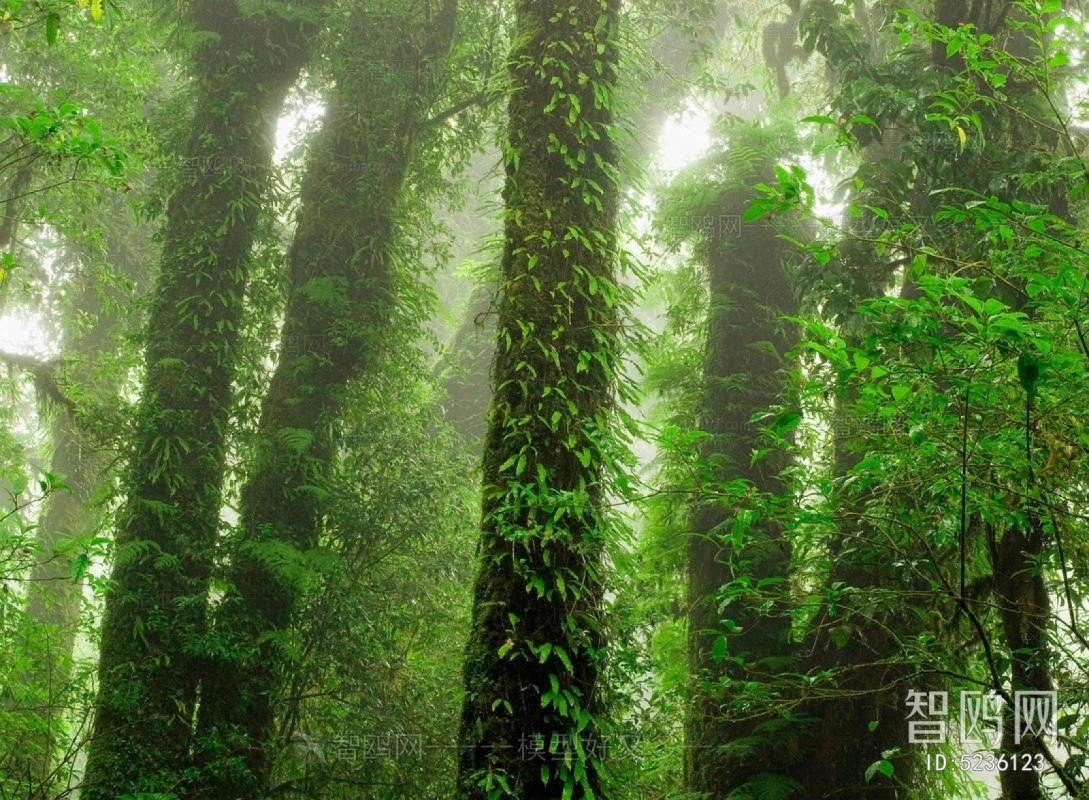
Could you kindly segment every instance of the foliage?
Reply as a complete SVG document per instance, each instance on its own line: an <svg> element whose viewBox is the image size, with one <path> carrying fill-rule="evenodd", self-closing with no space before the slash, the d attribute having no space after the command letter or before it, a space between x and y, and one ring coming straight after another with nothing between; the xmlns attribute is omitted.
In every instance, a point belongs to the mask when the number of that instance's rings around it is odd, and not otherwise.
<svg viewBox="0 0 1089 800"><path fill-rule="evenodd" d="M278 790L290 797L421 798L452 794L457 697L448 690L460 677L449 649L466 634L475 494L466 478L473 470L460 451L458 439L437 420L433 388L413 376L425 374L419 357L401 353L375 369L380 378L353 388L336 471L331 480L327 533L320 545L321 559L309 559L307 583L312 584L292 635L300 659L283 702L286 709L277 738L282 748L276 765ZM414 357L416 370L394 369Z"/></svg>
<svg viewBox="0 0 1089 800"><path fill-rule="evenodd" d="M244 773L232 739L188 738L218 665L265 654L271 738L260 744L274 794L288 798L607 797L653 800L699 797L686 782L685 716L710 697L721 798L775 800L847 790L856 798L984 796L969 770L924 771L925 755L969 756L962 743L905 743L904 688L951 693L950 732L964 720L960 691L994 690L1010 707L1019 689L1057 689L1057 737L994 743L995 752L1040 755L1043 776L1001 774L1004 796L1084 798L1089 774L1085 387L1089 384L1085 104L1078 94L1086 44L1082 8L1058 2L786 3L812 66L785 103L759 106L755 29L783 8L732 4L728 39L724 3L521 3L515 5L461 3L460 33L416 130L398 194L382 196L397 139L378 123L417 95L398 72L417 63L391 3L367 58L370 96L349 106L371 130L360 197L382 205L392 289L384 323L369 329L339 273L361 248L302 280L288 272L308 160L325 145L316 124L269 177L268 193L221 170L191 169L190 122L225 99L249 60L223 68L232 45L178 20L234 3L2 2L0 50L9 81L0 88L0 289L6 320L36 318L57 342L43 358L0 349L6 381L0 435L0 795L22 798L70 795L88 746L95 646L122 677L115 699L153 673L203 690L161 696L176 737L141 729L143 708L116 706L118 730L147 732L147 748L112 740L134 777L124 792L84 786L87 796L145 800L216 794L216 779ZM481 491L474 455L440 420L440 392L426 377L438 290L458 294L446 264L478 227L437 224L436 207L458 207L467 160L510 111L502 291L481 293L499 321L495 395ZM656 191L653 234L625 230L638 201L623 194L669 110L726 102L707 154ZM353 341L373 362L313 407L310 376L285 401L321 421L261 420L274 404L273 365L292 362L291 298L312 306L324 339L311 366L332 367L331 346ZM258 627L247 647L204 619L238 603L231 582L249 564L293 594L289 625ZM288 107L329 106L354 47L343 47L353 4L334 2ZM146 230L183 208L202 224L183 247L167 225L164 276L186 271L188 288L150 305L135 299L159 255ZM31 600L45 586L77 588L79 638L69 654L49 662L53 639ZM774 323L752 289L781 265L801 306ZM729 451L708 410L714 390L736 392L729 423L745 432L744 452ZM49 538L48 511L77 495L95 528ZM267 468L282 480L261 496L252 530L234 524L244 485ZM116 465L134 457L158 492L117 504ZM337 212L305 252L328 252L338 231L363 232L365 215ZM211 238L244 221L250 229L230 266L210 258ZM197 142L203 157L223 156L222 136L252 122L249 105ZM746 292L725 292L712 270L763 259ZM123 626L103 627L101 601L109 584L115 602L140 608ZM761 341L713 350L724 314ZM302 537L282 537L283 508L316 510ZM642 332L627 308L642 290L661 330ZM284 3L239 3L248 25L265 26ZM715 565L724 577L702 594L685 590L691 573ZM211 578L164 588L192 555ZM58 467L68 433L85 454L75 471ZM223 449L211 452L186 424L207 422ZM259 93L283 78L278 56L262 68ZM63 681L26 680L46 662L58 666ZM477 376L463 391L483 405L490 388ZM619 274L635 255L665 266ZM226 469L223 493L207 466L220 457ZM249 610L267 611L276 597L260 590ZM693 540L714 544L714 558L694 558ZM773 341L801 332L782 360ZM759 381L778 382L775 397L753 394ZM649 422L639 431L627 411L638 406ZM176 749L159 775L158 746ZM184 409L154 405L172 392ZM200 505L200 525L180 515Z"/></svg>
<svg viewBox="0 0 1089 800"><path fill-rule="evenodd" d="M840 72L834 115L809 118L837 128L842 139L868 158L845 185L853 199L841 226L822 222L823 240L807 247L811 261L797 272L797 285L831 323L796 318L812 332L799 354L795 400L804 410L791 489L777 509L800 561L790 578L797 638L827 635L847 659L848 643L869 637L865 622L904 608L924 622L921 628L902 627L895 650L920 686L940 675L955 676L951 690L985 685L1007 693L1023 679L1016 645L1001 653L1011 598L988 582L1010 579L1002 544L1036 518L1055 544L1017 570L1049 570L1062 616L1051 616L1050 665L1066 665L1081 634L1075 623L1081 598L1071 579L1082 534L1078 532L1080 427L1073 420L1053 421L1051 409L1071 407L1074 395L1044 397L1050 355L1058 355L1059 387L1084 385L1079 309L1084 281L1079 231L1055 193L1078 185L1079 159L1070 158L1070 173L1056 172L1055 139L1025 123L1061 107L1050 72L1065 59L1045 53L1035 62L1001 56L986 34L929 26L922 35L941 40L951 56L964 52L967 71L953 79L934 69L919 80L920 51L901 27L903 50L877 64L857 29L841 24L845 10L811 3L811 41ZM706 463L695 445L702 437L691 421L670 430L663 444L681 456L660 503L675 507L688 491L730 496L754 514L767 513L751 495L698 482ZM750 688L727 716L742 719L754 702L779 704L820 691L834 698L864 663L830 672L789 675ZM854 515L867 532L848 547L882 576L878 584L826 583L832 532ZM744 216L750 222L812 204L813 191L800 167L781 167L776 181ZM671 212L696 215L714 188L717 175L705 160ZM680 347L673 372L649 371L693 409L693 385L678 379L695 350ZM849 436L856 463L833 483L828 474L828 432L837 440ZM1027 19L1017 30L1039 39L1065 23L1024 5ZM870 300L897 279L897 267L922 297ZM904 754L890 750L867 771L898 779ZM720 611L751 591L752 581L739 580L719 592ZM1071 796L1084 781L1077 757L1058 774ZM802 418L789 405L768 409L767 421L792 419L776 435L795 427ZM716 641L716 658L734 660L730 623L724 619L724 635ZM1067 464L1062 491L1042 480L1041 463L1051 470ZM675 512L656 525L664 541L678 542ZM980 94L979 85L1018 87L1021 96ZM736 148L733 174L745 175L748 151ZM1073 703L1083 681L1062 668ZM671 309L671 319L691 318L693 302ZM950 617L968 628L933 625L933 619ZM1039 145L1009 152L1010 140ZM1079 153L1079 139L1067 137L1068 152ZM669 278L676 285L693 285L682 273ZM1056 443L1053 426L1073 433ZM922 776L916 786L934 785L935 776ZM836 617L822 635L824 614ZM1071 130L1060 116L1053 129ZM851 415L833 417L833 404ZM901 150L889 158L890 142Z"/></svg>
<svg viewBox="0 0 1089 800"><path fill-rule="evenodd" d="M819 415L832 391L849 416L830 419L834 436L848 434L857 457L840 486L826 484L828 523L848 508L865 528L865 560L883 576L878 586L842 584L835 602L841 620L831 632L838 648L865 634L865 619L904 607L924 624L897 632L897 649L920 683L943 676L951 690L987 687L1001 695L1012 709L1014 691L1050 686L1049 670L1064 665L1083 636L1078 620L1081 596L1071 581L1083 533L1080 524L1082 470L1080 426L1059 412L1075 401L1063 388L1084 382L1085 349L1079 316L1085 282L1076 190L1080 143L1071 136L1051 70L1065 59L1048 34L1062 24L1052 9L1018 4L1025 17L1015 29L1036 45L1033 60L1005 55L990 33L925 25L909 14L899 30L903 50L894 62L872 64L834 50L834 29L816 45L853 78L844 79L833 117L816 117L869 157L850 180L853 217L872 221L872 231L810 246L812 269L800 276L830 323L807 321L809 365L797 378L803 406ZM922 56L912 43L920 32L943 45L943 58L963 55L960 72L896 73ZM1064 764L1036 741L1069 796L1076 795L1085 778L1079 756ZM780 210L806 200L782 179L753 210ZM1065 701L1078 708L1085 678L1063 667ZM906 283L901 297L881 296L898 267ZM868 773L900 774L893 762L875 761ZM1075 154L1069 161L1051 156L1057 146ZM1085 745L1065 739L1062 748L1081 753ZM889 143L897 145L902 161L888 160ZM1002 748L1012 748L1011 716ZM1032 584L1035 600L1014 592ZM1035 146L1009 153L1012 141ZM1057 382L1046 381L1053 363Z"/></svg>

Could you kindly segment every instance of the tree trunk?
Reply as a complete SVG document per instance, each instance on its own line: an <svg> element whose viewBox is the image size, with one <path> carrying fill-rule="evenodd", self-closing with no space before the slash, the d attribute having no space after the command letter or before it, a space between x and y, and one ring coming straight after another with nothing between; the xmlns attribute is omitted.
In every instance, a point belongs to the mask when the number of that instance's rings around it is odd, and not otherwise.
<svg viewBox="0 0 1089 800"><path fill-rule="evenodd" d="M247 16L232 1L203 0L190 6L191 19L203 37L196 55L198 95L181 183L169 202L158 286L154 290L147 336L144 388L135 420L136 442L116 544L112 592L107 596L99 668L100 690L82 800L114 800L119 794L175 789L189 759L197 686L195 659L204 630L206 598L220 513L225 437L231 403L231 382L250 250L271 168L276 122L285 97L310 55L311 41L319 28L315 14L328 0L317 0L264 16Z"/></svg>
<svg viewBox="0 0 1089 800"><path fill-rule="evenodd" d="M277 705L292 660L282 642L302 595L306 567L297 566L318 544L322 528L320 495L325 473L337 449L336 425L348 383L364 374L381 344L396 303L393 249L397 206L413 152L425 129L426 113L437 98L455 27L456 1L447 0L437 12L427 12L425 3L379 13L372 4L356 4L336 62L339 74L303 184L297 231L290 252L290 285L277 365L263 403L255 449L241 498L241 541L234 553L228 575L233 588L215 613L215 635L221 646L204 673L198 730L210 774L202 780L201 797L258 798L268 789L277 743L273 741ZM210 763L213 758L236 761L230 769Z"/></svg>
<svg viewBox="0 0 1089 800"><path fill-rule="evenodd" d="M44 727L41 741L28 741L13 758L20 774L28 774L34 785L47 788L57 750L66 740L61 719L71 678L72 657L82 603L83 582L74 576L63 545L97 532L102 516L98 504L105 500L103 483L109 460L87 417L93 418L96 405L116 403L120 379L102 381L95 369L112 347L112 335L122 321L106 309L98 290L90 286L87 263L97 256L73 247L72 258L77 270L67 291L75 296L66 318L64 344L59 361L66 366L45 376L52 384L39 399L39 407L49 410L51 451L50 472L61 476L67 490L50 495L37 535L38 556L28 586L28 627L23 636L24 647L33 666L22 682L39 700L36 714ZM136 229L122 200L114 196L104 209L113 216L108 228L105 254L118 277L140 283L145 269L141 260L151 249L147 230ZM66 386L78 386L87 401L68 405ZM94 320L87 332L77 332L85 320Z"/></svg>
<svg viewBox="0 0 1089 800"><path fill-rule="evenodd" d="M449 346L448 354L439 366L443 379L444 396L443 419L454 428L475 453L479 454L481 440L485 432L490 394L490 370L494 353L495 324L491 312L496 288L493 282L475 287L461 321Z"/></svg>
<svg viewBox="0 0 1089 800"><path fill-rule="evenodd" d="M904 701L914 669L904 658L898 638L918 632L920 621L887 598L874 592L910 590L911 574L894 566L897 557L880 540L880 533L866 519L866 497L844 500L844 517L827 549L832 566L824 588L839 587L850 592L833 606L824 602L812 626L807 649L810 655L798 669L810 674L833 670L837 675L828 696L807 704L804 713L816 719L811 748L796 772L807 800L894 800L905 795L899 784L910 784L914 767L905 715ZM865 455L850 443L864 432L864 421L855 416L849 397L836 397L837 412L832 424L833 476L838 486ZM867 781L865 771L888 751L898 750L904 755L889 758L895 767L893 779L878 772Z"/></svg>
<svg viewBox="0 0 1089 800"><path fill-rule="evenodd" d="M449 352L440 365L447 401L444 405L444 417L474 448L485 434L490 397L490 368L494 357L495 333L494 317L491 313L496 287L493 282L475 289L450 346ZM655 154L663 127L686 84L691 59L701 47L710 47L725 29L727 22L727 2L718 2L707 27L695 39L674 24L663 29L654 43L650 54L655 66L643 100L633 112L628 127L635 133L629 157L646 160Z"/></svg>
<svg viewBox="0 0 1089 800"><path fill-rule="evenodd" d="M617 82L619 0L519 0L509 69L512 81L505 190L506 216L494 392L484 449L481 553L464 668L466 693L460 730L459 797L476 800L503 795L528 800L554 800L567 786L573 799L603 796L602 693L599 684L603 582L602 552L609 524L603 504L612 457L609 429L620 349L615 264L618 177L611 105Z"/></svg>
<svg viewBox="0 0 1089 800"><path fill-rule="evenodd" d="M1051 692L1055 690L1050 671L1050 651L1047 634L1051 619L1050 601L1038 561L1044 552L1044 533L1039 509L1029 509L1029 523L1024 529L1011 526L997 542L988 525L996 599L1010 658L1011 694L1028 691ZM1008 769L1000 773L1004 800L1043 800L1047 797L1041 784L1039 772L1031 769ZM1001 747L1003 751L1022 764L1026 755L1031 757L1040 752L1037 735L1029 735L1018 740L1013 704L1005 705Z"/></svg>
<svg viewBox="0 0 1089 800"><path fill-rule="evenodd" d="M769 718L760 710L742 721L728 716L724 707L734 696L734 682L771 680L789 655L787 639L791 622L786 612L761 608L768 595L741 594L722 609L724 586L746 577L755 586L761 579L787 576L792 549L771 520L756 519L744 533L744 543L729 543L738 510L708 499L697 508L688 545L688 654L690 671L698 680L685 724L684 779L686 791L701 793L710 800L720 800L758 774L777 771L789 761L789 751L768 740L751 752L735 744L759 735L757 727ZM766 222L742 226L738 239L712 234L707 242L710 307L704 371L705 393L702 429L711 435L703 449L703 459L711 465L716 484L745 479L759 492L781 494L785 488L778 475L787 462L782 453L772 453L750 465L753 451L767 446L751 416L781 401L783 357L795 341L792 330L778 317L794 312L795 303L783 263L789 249ZM714 211L739 218L751 194L746 190L739 196L726 196ZM726 649L715 653L715 643L725 634Z"/></svg>

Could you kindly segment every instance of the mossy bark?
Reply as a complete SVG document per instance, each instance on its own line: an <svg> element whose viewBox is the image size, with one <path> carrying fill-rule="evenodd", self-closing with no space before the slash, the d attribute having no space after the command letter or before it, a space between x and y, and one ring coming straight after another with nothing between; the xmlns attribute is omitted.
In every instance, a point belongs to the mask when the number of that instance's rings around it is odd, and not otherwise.
<svg viewBox="0 0 1089 800"><path fill-rule="evenodd" d="M255 799L268 792L276 750L277 705L293 660L283 642L306 584L305 555L318 546L322 528L321 487L337 446L336 428L347 386L373 364L394 311L396 213L412 155L425 130L426 115L441 89L445 60L455 32L456 1L448 0L433 13L423 3L382 9L379 4L356 5L342 30L344 40L335 57L335 87L303 181L297 231L291 247L288 298L276 369L265 397L249 472L241 494L241 536L234 549L228 574L231 590L215 613L216 648L203 677L198 733L206 770L199 796Z"/></svg>
<svg viewBox="0 0 1089 800"><path fill-rule="evenodd" d="M991 525L987 525L997 607L1010 657L1010 677L1012 692L1054 692L1055 688L1051 675L1048 631L1051 624L1050 600L1040 565L1045 539L1042 517L1045 512L1037 504L1026 504L1026 525L1010 527L998 538ZM1043 800L1047 797L1038 771L1009 769L1000 772L1003 800ZM1006 704L1001 744L1003 752L1022 764L1026 756L1033 759L1040 750L1039 738L1035 733L1019 738L1014 704Z"/></svg>
<svg viewBox="0 0 1089 800"><path fill-rule="evenodd" d="M604 763L600 671L603 550L609 520L602 504L610 455L609 428L619 347L615 252L618 183L611 103L617 79L618 0L520 0L509 67L512 83L505 190L506 215L493 395L483 457L484 494L480 556L464 670L466 692L460 732L459 797L480 800L498 794L528 800L553 800L569 784L572 798L601 797Z"/></svg>
<svg viewBox="0 0 1089 800"><path fill-rule="evenodd" d="M498 287L492 282L475 289L457 330L440 365L447 400L444 404L444 419L456 429L477 452L486 430L490 393L481 389L488 385L495 346L493 300ZM646 159L653 155L665 123L677 104L685 86L684 78L692 69L691 62L700 50L712 48L725 29L728 19L726 2L718 2L706 20L709 24L696 35L681 26L693 24L691 19L674 19L674 24L662 29L654 43L650 55L654 65L649 83L639 105L632 110L627 126L634 134L627 156L636 159Z"/></svg>
<svg viewBox="0 0 1089 800"><path fill-rule="evenodd" d="M761 738L756 727L769 719L765 710L739 720L726 710L740 681L772 682L789 658L790 617L781 610L762 608L768 598L742 592L723 609L723 586L747 577L753 587L764 578L786 577L792 550L773 521L759 518L750 526L740 547L728 541L738 510L708 499L697 508L688 545L688 658L696 686L685 723L684 780L686 790L719 800L760 773L785 772L796 749L767 739L753 750L736 744ZM758 423L749 422L754 414L782 401L784 356L796 340L790 325L779 318L795 311L795 303L783 263L788 248L766 221L742 226L738 238L713 235L705 245L711 297L704 372L705 394L702 429L710 434L701 454L711 467L716 483L744 479L761 492L781 494L785 488L778 474L787 463L784 453L772 452L752 465L752 451L766 447ZM741 217L748 194L724 197L714 212ZM726 634L726 660L712 656L714 642Z"/></svg>
<svg viewBox="0 0 1089 800"><path fill-rule="evenodd" d="M810 627L810 640L804 645L808 656L797 668L811 674L830 672L837 676L825 696L805 704L804 713L816 720L807 754L796 773L805 798L858 798L862 800L890 800L907 797L915 766L904 702L909 689L919 688L909 682L918 670L907 661L900 642L920 630L920 619L906 611L900 598L917 580L908 569L896 565L898 554L884 543L882 534L866 520L867 496L844 500L843 518L827 548L831 569L824 586L841 588L842 596L834 606L825 602ZM833 461L832 472L838 486L864 456L853 443L863 437L865 422L854 415L851 393L836 399L836 414L832 424ZM890 758L895 774L889 778L878 771L867 781L865 771L889 750L900 753Z"/></svg>
<svg viewBox="0 0 1089 800"><path fill-rule="evenodd" d="M251 245L271 169L276 121L287 93L310 56L311 42L319 27L314 14L326 0L277 9L262 16L247 16L233 2L206 0L190 5L191 21L203 38L196 54L198 93L181 181L168 206L160 273L150 306L143 390L134 422L135 440L116 543L116 553L102 631L97 710L82 793L83 800L114 800L119 794L176 790L190 758L192 724L197 696L197 658L205 628L205 604L221 507L221 490L233 368Z"/></svg>
<svg viewBox="0 0 1089 800"><path fill-rule="evenodd" d="M19 680L37 701L33 707L41 735L27 740L4 760L13 774L24 775L43 792L54 779L54 760L67 738L62 717L71 687L73 651L83 599L84 582L73 574L71 560L80 551L71 549L71 543L99 533L109 458L106 447L97 435L95 413L104 406L116 404L120 378L116 375L104 380L97 373L103 358L108 356L122 319L102 301L108 290L90 285L95 278L88 265L105 255L119 279L142 283L146 271L142 260L151 249L148 229L136 227L128 208L118 196L103 207L103 213L115 215L108 226L105 252L99 253L80 246L71 247L68 254L76 272L68 289L72 297L68 306L59 367L42 376L50 383L39 391L39 407L47 412L51 442L50 472L60 476L67 489L50 494L36 537L39 554L31 572L27 595L27 626L20 636L32 666ZM69 401L68 387L76 388L80 402Z"/></svg>

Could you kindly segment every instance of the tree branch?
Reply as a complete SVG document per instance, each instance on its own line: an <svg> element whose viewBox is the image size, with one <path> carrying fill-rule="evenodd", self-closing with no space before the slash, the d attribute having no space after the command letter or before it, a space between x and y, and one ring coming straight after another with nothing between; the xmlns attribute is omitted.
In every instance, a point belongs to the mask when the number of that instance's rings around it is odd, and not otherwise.
<svg viewBox="0 0 1089 800"><path fill-rule="evenodd" d="M0 362L13 369L29 373L34 377L35 390L39 401L45 401L62 407L70 414L74 415L77 410L76 406L63 392L56 378L56 370L63 362L62 358L44 361L34 357L0 351Z"/></svg>
<svg viewBox="0 0 1089 800"><path fill-rule="evenodd" d="M431 118L421 123L420 128L425 131L440 124L473 106L487 107L501 96L501 93L483 90L437 114Z"/></svg>
<svg viewBox="0 0 1089 800"><path fill-rule="evenodd" d="M0 361L11 368L31 373L36 375L39 371L46 370L50 370L55 367L56 362L50 362L42 361L32 356L28 356L0 351Z"/></svg>

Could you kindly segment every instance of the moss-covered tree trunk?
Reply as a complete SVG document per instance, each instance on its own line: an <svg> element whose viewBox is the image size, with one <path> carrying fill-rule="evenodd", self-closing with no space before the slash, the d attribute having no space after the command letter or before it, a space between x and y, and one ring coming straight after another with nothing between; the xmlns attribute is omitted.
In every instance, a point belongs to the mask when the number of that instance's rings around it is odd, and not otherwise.
<svg viewBox="0 0 1089 800"><path fill-rule="evenodd" d="M906 795L915 769L904 702L909 689L921 688L909 683L916 670L906 659L900 642L920 630L920 619L906 610L902 598L917 579L900 563L902 556L889 547L884 534L866 519L869 493L842 500L841 520L828 544L829 571L824 590L838 599L824 602L812 624L799 671L811 674L832 674L834 684L825 690L827 695L804 705L804 714L815 719L806 755L795 772L806 798L858 798L862 800L893 800ZM832 422L832 472L835 485L840 486L863 457L855 442L864 435L865 419L855 414L853 391L835 399L837 412ZM892 777L876 772L867 780L866 770L887 752L895 770Z"/></svg>
<svg viewBox="0 0 1089 800"><path fill-rule="evenodd" d="M95 409L116 403L120 377L115 374L105 379L99 374L102 360L108 360L114 334L121 325L114 297L108 307L104 300L108 290L90 285L97 276L91 266L100 255L92 249L76 246L69 250L76 269L68 291L74 295L68 310L59 367L41 372L40 407L48 410L51 446L50 471L60 476L67 490L50 494L37 535L38 557L31 573L27 596L27 627L22 636L23 647L32 664L21 680L25 691L35 698L34 709L40 734L25 740L19 750L9 755L15 773L27 775L35 787L48 787L58 749L66 741L61 714L65 710L72 676L72 658L83 597L83 581L73 573L72 559L80 552L70 543L98 532L109 460L105 445L95 435ZM104 209L115 216L107 235L105 253L118 279L142 283L147 269L141 260L150 251L149 230L136 227L123 201L116 196ZM79 396L79 404L67 399L70 394Z"/></svg>
<svg viewBox="0 0 1089 800"><path fill-rule="evenodd" d="M1050 669L1051 650L1048 635L1051 619L1050 600L1039 563L1044 551L1045 535L1040 508L1030 506L1026 512L1027 522L1024 526L1010 525L999 538L991 525L987 526L997 606L1010 659L1010 682L1015 703L1005 705L1001 747L1004 753L1021 765L1027 758L1033 761L1040 750L1039 724L1034 732L1022 737L1015 718L1017 692L1055 692ZM1047 797L1038 771L1009 769L1000 774L1004 800L1043 800Z"/></svg>
<svg viewBox="0 0 1089 800"><path fill-rule="evenodd" d="M736 698L734 681L771 681L789 658L787 645L790 617L763 603L777 591L774 581L754 593L736 592L736 581L747 581L755 589L760 580L786 576L792 551L773 521L756 518L736 531L739 509L706 499L695 512L688 548L688 633L689 667L697 682L685 724L684 778L686 790L719 800L760 773L781 772L789 760L789 749L767 738L754 749L733 744L760 738L756 727L769 719L761 710L739 721L725 706ZM744 479L761 492L781 494L785 488L778 475L787 462L781 453L771 453L752 464L752 453L767 446L751 416L782 401L784 356L796 339L780 316L794 312L795 303L783 262L787 249L767 222L742 226L739 237L711 236L705 245L711 298L704 370L705 391L701 429L710 434L701 452L717 483ZM726 195L714 211L739 219L746 206L747 193ZM735 596L723 609L724 591Z"/></svg>
<svg viewBox="0 0 1089 800"><path fill-rule="evenodd" d="M464 671L466 693L460 733L459 797L479 800L496 795L538 800L560 797L566 783L575 799L602 795L604 750L599 655L604 642L600 619L603 589L602 553L609 522L603 505L610 462L609 428L619 348L615 253L618 181L611 106L617 81L619 0L520 0L509 67L512 83L508 137L505 234L494 392L484 450L481 552Z"/></svg>
<svg viewBox="0 0 1089 800"><path fill-rule="evenodd" d="M276 5L246 14L230 0L202 0L189 6L191 22L201 38L196 55L197 99L180 182L168 206L160 274L152 299L146 345L144 386L134 425L136 437L116 543L116 552L101 638L98 704L82 794L83 800L113 800L121 794L175 789L190 756L192 723L197 694L196 655L204 629L206 597L220 512L225 439L231 402L231 381L250 251L265 189L270 177L276 122L285 97L310 55L312 40L319 27L316 14L326 1Z"/></svg>
<svg viewBox="0 0 1089 800"><path fill-rule="evenodd" d="M215 634L221 650L209 662L203 681L198 733L209 767L200 792L207 797L256 798L267 792L277 744L274 740L278 701L292 660L283 641L304 588L305 558L320 543L322 479L337 449L337 423L348 384L372 365L394 310L396 277L393 250L399 199L414 149L426 130L426 115L441 90L443 71L455 29L456 0L448 0L432 12L428 3L357 3L342 31L344 38L334 61L336 84L304 178L297 231L290 252L290 285L278 361L263 403L257 437L241 499L241 541L233 553L229 576L232 589L215 614Z"/></svg>
<svg viewBox="0 0 1089 800"><path fill-rule="evenodd" d="M474 448L485 434L490 397L490 393L481 389L489 384L495 341L494 315L490 314L496 289L494 282L475 289L439 368L444 377L443 384L445 392L444 417ZM672 18L674 23L661 30L653 45L650 56L654 63L653 76L640 103L631 113L628 127L635 133L628 156L642 160L651 157L658 146L658 140L671 111L688 87L685 79L691 69L691 61L702 48L711 48L716 37L724 32L728 19L726 2L716 2L713 13L705 8L707 26L695 36L681 24L691 25L693 20Z"/></svg>

